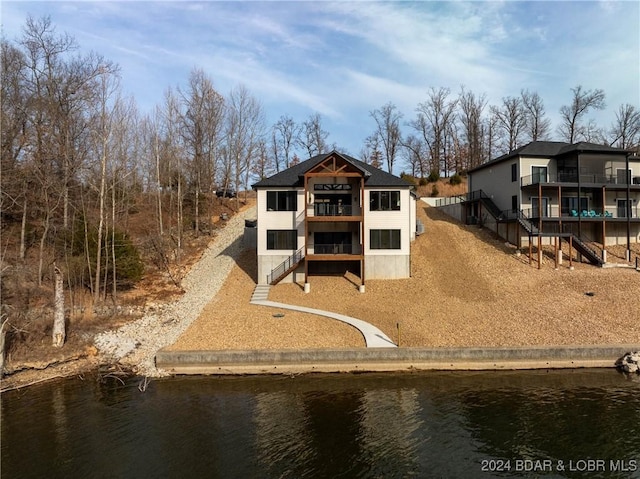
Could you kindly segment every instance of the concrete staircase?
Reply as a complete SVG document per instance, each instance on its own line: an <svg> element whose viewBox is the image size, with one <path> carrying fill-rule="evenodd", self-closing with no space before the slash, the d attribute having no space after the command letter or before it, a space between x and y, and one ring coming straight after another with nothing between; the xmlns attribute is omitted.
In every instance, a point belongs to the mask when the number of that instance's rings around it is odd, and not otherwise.
<svg viewBox="0 0 640 479"><path fill-rule="evenodd" d="M253 294L251 298L250 303L254 303L268 300L269 290L270 292L271 285L265 284L260 284L255 287Z"/></svg>

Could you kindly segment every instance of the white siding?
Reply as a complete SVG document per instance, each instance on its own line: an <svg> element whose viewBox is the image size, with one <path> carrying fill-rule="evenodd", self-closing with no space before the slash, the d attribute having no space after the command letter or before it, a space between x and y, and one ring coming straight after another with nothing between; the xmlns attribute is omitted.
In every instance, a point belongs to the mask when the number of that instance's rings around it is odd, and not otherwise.
<svg viewBox="0 0 640 479"><path fill-rule="evenodd" d="M296 250L267 250L267 230L288 230L297 229L298 233L298 249L304 246L304 189L297 189L297 212L289 211L282 212L272 211L267 211L267 191L287 191L284 189L279 189L263 190L261 189L257 191L257 252L258 256L276 256L289 255L293 254Z"/></svg>
<svg viewBox="0 0 640 479"><path fill-rule="evenodd" d="M398 189L388 188L381 188L377 189L365 189L365 205L367 205L365 215L365 223L364 254L367 256L372 255L389 256L390 254L407 255L410 253L410 244L412 236L412 232L415 232L415 222L412 229L412 223L413 221L411 212L415 205L415 200L412 198L408 189L400 190L400 210L392 211L370 211L369 207L370 203L370 193L373 191L398 191ZM370 230L387 229L400 230L401 249L397 250L388 250L370 249Z"/></svg>

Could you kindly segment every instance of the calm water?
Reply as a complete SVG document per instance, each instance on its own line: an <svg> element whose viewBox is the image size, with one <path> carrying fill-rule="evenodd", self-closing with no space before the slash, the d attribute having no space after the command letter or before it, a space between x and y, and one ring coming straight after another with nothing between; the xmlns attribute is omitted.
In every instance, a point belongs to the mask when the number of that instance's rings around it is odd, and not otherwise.
<svg viewBox="0 0 640 479"><path fill-rule="evenodd" d="M552 372L448 373L241 378L200 377L152 381L144 394L138 390L138 380L100 382L95 378L71 379L2 394L1 410L1 470L3 478L322 478L611 477L640 478L640 383L611 370Z"/></svg>

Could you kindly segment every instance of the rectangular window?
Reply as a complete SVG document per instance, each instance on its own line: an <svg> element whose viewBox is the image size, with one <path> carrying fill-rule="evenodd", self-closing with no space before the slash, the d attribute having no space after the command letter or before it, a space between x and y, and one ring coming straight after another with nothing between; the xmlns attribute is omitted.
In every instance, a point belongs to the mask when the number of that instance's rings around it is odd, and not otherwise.
<svg viewBox="0 0 640 479"><path fill-rule="evenodd" d="M400 230L374 230L373 228L370 232L370 249L401 249L400 238Z"/></svg>
<svg viewBox="0 0 640 479"><path fill-rule="evenodd" d="M297 211L297 191L267 191L267 211Z"/></svg>
<svg viewBox="0 0 640 479"><path fill-rule="evenodd" d="M512 211L514 211L514 212L518 210L518 197L517 195L513 195L512 198Z"/></svg>
<svg viewBox="0 0 640 479"><path fill-rule="evenodd" d="M297 250L297 238L298 240L297 230L267 230L267 250Z"/></svg>
<svg viewBox="0 0 640 479"><path fill-rule="evenodd" d="M512 182L514 182L518 180L517 163L515 163L511 165L511 174Z"/></svg>
<svg viewBox="0 0 640 479"><path fill-rule="evenodd" d="M372 191L370 194L370 211L400 211L400 191Z"/></svg>

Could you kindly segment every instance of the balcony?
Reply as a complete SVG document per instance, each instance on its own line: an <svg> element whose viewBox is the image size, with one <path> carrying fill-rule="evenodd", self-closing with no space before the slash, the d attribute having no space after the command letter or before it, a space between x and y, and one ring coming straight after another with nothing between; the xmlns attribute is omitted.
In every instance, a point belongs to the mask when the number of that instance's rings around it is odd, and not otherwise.
<svg viewBox="0 0 640 479"><path fill-rule="evenodd" d="M362 210L359 205L345 205L319 202L308 206L307 212L309 221L361 221Z"/></svg>
<svg viewBox="0 0 640 479"><path fill-rule="evenodd" d="M561 219L601 220L624 219L628 218L624 214L624 209L620 210L614 206L607 208L592 208L580 211L572 209L561 208L556 205L552 205L542 208L542 219ZM534 219L540 218L540 212L538 208L529 208L522 211L527 218ZM638 212L635 207L631 212L631 219L639 218ZM505 218L511 218L514 214L510 212L505 212Z"/></svg>
<svg viewBox="0 0 640 479"><path fill-rule="evenodd" d="M521 187L542 184L558 184L565 183L578 184L578 175L569 173L560 173L556 175L546 174L537 174L525 176L521 178ZM597 173L582 173L579 178L579 182L586 185L590 184L597 185L627 185L624 175L609 175ZM640 185L640 177L634 176L631 182L632 185Z"/></svg>
<svg viewBox="0 0 640 479"><path fill-rule="evenodd" d="M336 243L332 244L315 244L309 245L308 254L311 255L358 255L362 254L362 247L358 244L353 244Z"/></svg>

